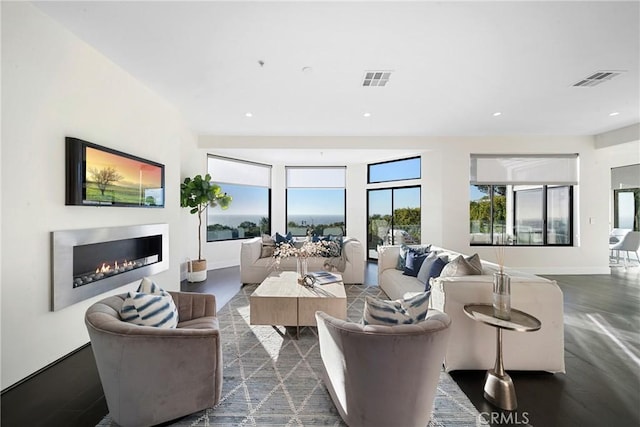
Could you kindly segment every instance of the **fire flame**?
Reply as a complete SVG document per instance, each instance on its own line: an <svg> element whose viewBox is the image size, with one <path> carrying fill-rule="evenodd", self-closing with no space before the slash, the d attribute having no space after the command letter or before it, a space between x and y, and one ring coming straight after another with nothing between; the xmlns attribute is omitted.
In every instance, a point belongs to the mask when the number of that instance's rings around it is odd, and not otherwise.
<svg viewBox="0 0 640 427"><path fill-rule="evenodd" d="M113 266L109 264L103 263L102 266L98 267L95 272L96 274L99 273L107 273L113 271L111 270L116 270L116 271L122 268L129 267L133 267L134 263L130 261L125 260L122 264L119 265L118 260L114 262Z"/></svg>

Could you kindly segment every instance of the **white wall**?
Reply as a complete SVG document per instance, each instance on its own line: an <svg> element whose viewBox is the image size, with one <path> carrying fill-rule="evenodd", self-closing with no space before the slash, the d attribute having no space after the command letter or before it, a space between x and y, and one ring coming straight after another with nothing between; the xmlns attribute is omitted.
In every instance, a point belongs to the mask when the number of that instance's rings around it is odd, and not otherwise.
<svg viewBox="0 0 640 427"><path fill-rule="evenodd" d="M50 312L50 232L56 230L168 222L170 229L170 269L153 277L166 289L179 290L179 268L177 260L183 256L182 215L178 201L181 162L190 157L189 151L195 148L196 138L188 129L175 109L110 61L28 3L18 2L2 2L2 237L2 304L1 313L2 371L1 388L5 388L88 342L88 336L84 323L84 313L90 304L108 295L135 289L138 284L132 284L54 312ZM164 209L65 206L65 136L73 136L165 164L166 205Z"/></svg>
<svg viewBox="0 0 640 427"><path fill-rule="evenodd" d="M494 248L471 247L469 243L469 154L477 153L578 153L580 161L580 184L574 198L574 236L575 246L558 248L546 247L515 247L506 249L505 262L507 266L541 274L605 274L609 272L607 243L609 215L608 203L609 163L603 161L591 136L450 137L300 137L293 138L261 137L206 137L200 136L199 147L208 146L210 151L227 148L252 149L255 155L247 160L264 161L259 152L268 146L269 156L273 157L273 150L281 150L279 157L284 159L291 150L316 148L335 149L405 149L409 156L418 152L422 154L422 238L424 243L431 243L466 253L478 252L484 259L495 260ZM366 163L352 163L347 165L347 211L347 233L366 242ZM273 231L284 230L284 164L274 165L272 225ZM239 242L236 247L225 255L226 265L237 265L239 261ZM209 253L215 253L217 243L209 243Z"/></svg>

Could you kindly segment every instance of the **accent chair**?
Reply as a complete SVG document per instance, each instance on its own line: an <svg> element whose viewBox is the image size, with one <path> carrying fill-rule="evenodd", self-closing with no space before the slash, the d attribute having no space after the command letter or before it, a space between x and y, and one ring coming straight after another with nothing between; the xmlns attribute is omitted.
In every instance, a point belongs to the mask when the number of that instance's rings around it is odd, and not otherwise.
<svg viewBox="0 0 640 427"><path fill-rule="evenodd" d="M170 292L178 311L179 322L176 328L170 329L136 325L122 320L119 313L127 294L108 297L90 306L85 315L85 321L111 418L122 427L151 426L175 419L215 405L221 397L223 367L219 328L216 312L216 304L214 295L192 293Z"/></svg>
<svg viewBox="0 0 640 427"><path fill-rule="evenodd" d="M431 418L433 404L447 346L451 322L448 314L429 309L426 320L416 324L392 326L364 325L341 320L320 311L316 313L320 349L324 372L324 382L335 405L343 420L351 427L426 426Z"/></svg>

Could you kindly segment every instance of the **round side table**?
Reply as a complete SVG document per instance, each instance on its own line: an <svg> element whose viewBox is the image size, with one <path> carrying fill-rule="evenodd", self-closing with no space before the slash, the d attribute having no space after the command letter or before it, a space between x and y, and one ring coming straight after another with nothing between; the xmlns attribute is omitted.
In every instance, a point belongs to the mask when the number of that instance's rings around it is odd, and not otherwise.
<svg viewBox="0 0 640 427"><path fill-rule="evenodd" d="M484 388L484 397L490 402L500 408L507 410L515 410L517 407L517 400L513 383L509 375L505 372L503 364L502 345L502 329L520 332L532 332L541 329L541 323L537 318L519 310L511 308L511 315L509 320L501 319L494 316L493 308L493 304L465 304L464 311L467 316L474 320L496 328L496 358L494 368L487 371Z"/></svg>

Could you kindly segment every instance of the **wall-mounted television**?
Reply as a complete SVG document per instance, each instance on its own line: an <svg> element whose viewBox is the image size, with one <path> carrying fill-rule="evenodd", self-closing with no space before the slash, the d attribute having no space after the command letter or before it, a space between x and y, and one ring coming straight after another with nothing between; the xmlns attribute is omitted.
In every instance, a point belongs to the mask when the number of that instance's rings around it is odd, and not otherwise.
<svg viewBox="0 0 640 427"><path fill-rule="evenodd" d="M164 165L79 139L66 136L66 205L102 206L145 207L164 207Z"/></svg>

